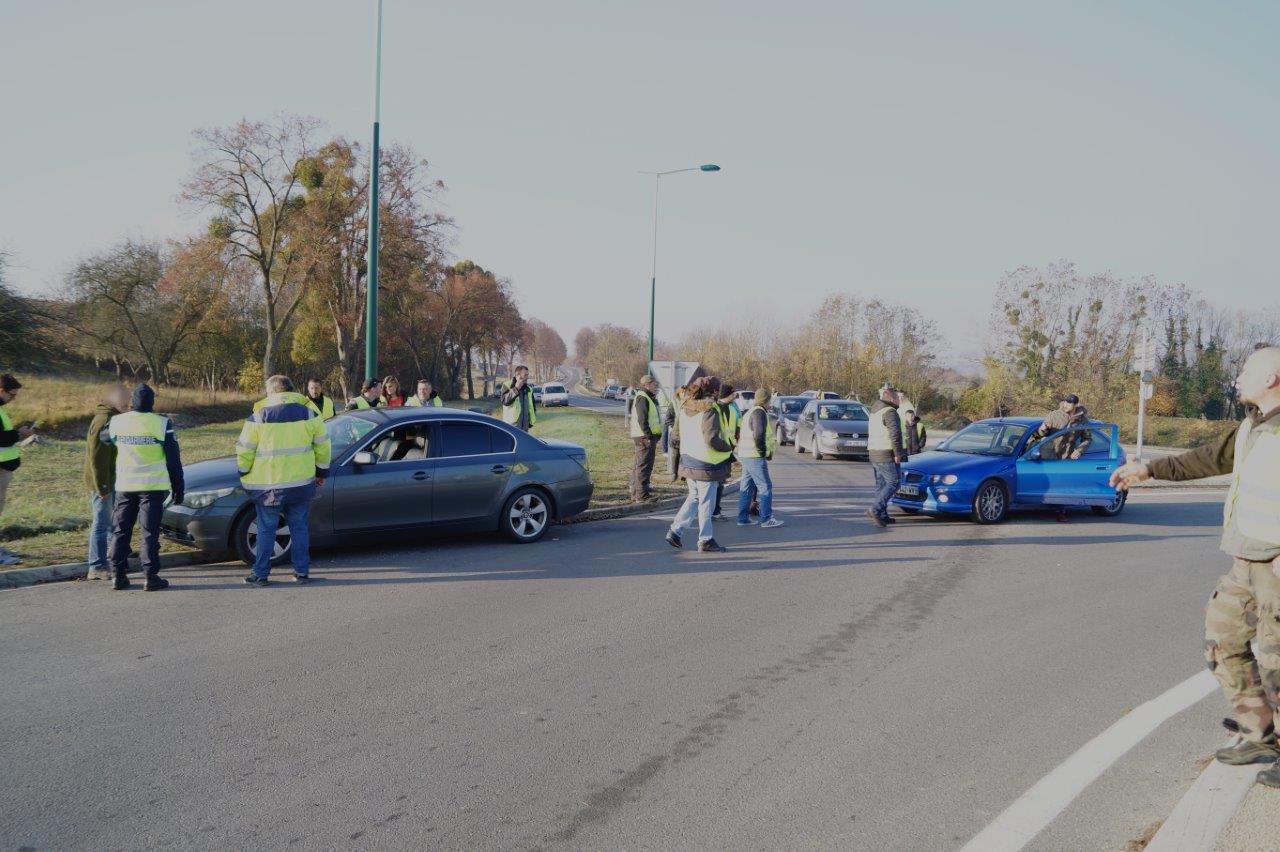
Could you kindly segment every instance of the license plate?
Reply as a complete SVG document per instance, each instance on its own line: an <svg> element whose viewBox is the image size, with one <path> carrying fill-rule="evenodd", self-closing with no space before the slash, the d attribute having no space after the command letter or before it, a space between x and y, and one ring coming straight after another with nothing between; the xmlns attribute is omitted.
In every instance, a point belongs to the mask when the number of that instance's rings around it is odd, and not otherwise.
<svg viewBox="0 0 1280 852"><path fill-rule="evenodd" d="M921 493L920 488L914 485L904 485L899 487L897 494L904 497L919 497Z"/></svg>
<svg viewBox="0 0 1280 852"><path fill-rule="evenodd" d="M843 446L854 447L864 447L868 444L866 440L847 440L843 442Z"/></svg>

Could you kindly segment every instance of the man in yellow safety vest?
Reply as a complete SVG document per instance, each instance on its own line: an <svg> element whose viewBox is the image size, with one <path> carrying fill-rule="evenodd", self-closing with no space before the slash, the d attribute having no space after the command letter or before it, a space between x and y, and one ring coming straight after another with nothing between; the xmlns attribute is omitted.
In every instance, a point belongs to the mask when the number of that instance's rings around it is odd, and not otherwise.
<svg viewBox="0 0 1280 852"><path fill-rule="evenodd" d="M662 429L657 398L659 383L652 375L644 375L636 392L629 419L630 433L634 447L633 469L630 486L631 501L638 502L652 499L651 480L658 440L662 437Z"/></svg>
<svg viewBox="0 0 1280 852"><path fill-rule="evenodd" d="M29 427L14 427L4 406L16 399L22 385L12 374L4 374L0 379L0 512L3 511L8 487L14 473L21 464L19 442L31 436L33 430ZM0 546L0 565L17 565L21 560L20 556Z"/></svg>
<svg viewBox="0 0 1280 852"><path fill-rule="evenodd" d="M767 388L761 388L756 391L751 407L743 417L735 454L744 471L740 484L737 525L744 526L751 525L750 510L753 500L758 498L760 526L767 529L781 526L785 523L772 514L772 486L768 462L772 459L775 447L775 432L770 426L766 409L773 393Z"/></svg>
<svg viewBox="0 0 1280 852"><path fill-rule="evenodd" d="M135 524L141 521L143 540L139 548L145 578L144 591L156 591L169 586L168 581L159 577L159 539L165 500L172 494L174 504L182 504L184 497L184 476L176 434L170 420L154 412L155 393L147 384L139 384L133 391L130 411L112 416L100 437L102 441L114 444L117 449L112 533L108 556L113 572L113 590L126 590L130 585L127 575L130 542Z"/></svg>
<svg viewBox="0 0 1280 852"><path fill-rule="evenodd" d="M532 389L528 383L529 369L523 365L515 367L512 380L502 384L501 411L503 421L528 432L537 421L536 405L533 398Z"/></svg>
<svg viewBox="0 0 1280 852"><path fill-rule="evenodd" d="M1234 384L1246 408L1246 417L1232 436L1185 453L1148 462L1130 461L1113 473L1110 483L1122 491L1147 478L1181 481L1231 473L1232 479L1224 510L1224 529L1220 548L1234 559L1231 569L1219 580L1206 610L1205 645L1208 668L1220 682L1234 711L1241 742L1218 750L1215 757L1226 764L1274 763L1280 754L1275 727L1276 708L1280 705L1280 545L1280 347L1264 347L1250 354ZM1280 787L1280 766L1273 765L1257 774L1257 781L1271 787Z"/></svg>
<svg viewBox="0 0 1280 852"><path fill-rule="evenodd" d="M443 407L443 402L438 393L434 388L430 380L424 378L417 381L417 393L404 402L407 407Z"/></svg>
<svg viewBox="0 0 1280 852"><path fill-rule="evenodd" d="M361 394L350 400L344 410L348 411L365 410L378 407L381 401L383 387L381 380L374 378L367 378L362 385Z"/></svg>
<svg viewBox="0 0 1280 852"><path fill-rule="evenodd" d="M323 382L313 378L307 381L307 397L310 402L322 419L327 421L335 416L335 408L333 399L325 395Z"/></svg>

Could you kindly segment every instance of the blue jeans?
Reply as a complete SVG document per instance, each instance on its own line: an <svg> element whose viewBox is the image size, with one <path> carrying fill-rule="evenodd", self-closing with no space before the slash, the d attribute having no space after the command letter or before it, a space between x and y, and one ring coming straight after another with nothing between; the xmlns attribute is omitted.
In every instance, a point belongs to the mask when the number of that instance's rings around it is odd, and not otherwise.
<svg viewBox="0 0 1280 852"><path fill-rule="evenodd" d="M738 502L738 523L749 523L749 508L754 497L759 497L759 518L762 523L772 518L772 485L767 460L763 458L739 458L743 469Z"/></svg>
<svg viewBox="0 0 1280 852"><path fill-rule="evenodd" d="M872 462L873 469L877 488L872 509L879 518L887 516L888 503L898 489L900 482L900 466L895 462Z"/></svg>
<svg viewBox="0 0 1280 852"><path fill-rule="evenodd" d="M92 523L89 535L88 565L90 569L109 570L108 553L108 539L112 524L112 517L115 498L115 492L108 492L107 496L100 496L96 493L91 496L91 519Z"/></svg>
<svg viewBox="0 0 1280 852"><path fill-rule="evenodd" d="M284 498L277 504L264 506L264 501L256 501L257 542L253 574L260 578L267 578L270 573L276 534L282 518L290 533L291 541L290 553L294 574L309 575L309 520L310 494L296 496L291 495Z"/></svg>
<svg viewBox="0 0 1280 852"><path fill-rule="evenodd" d="M711 517L717 491L723 483L687 479L688 495L676 515L670 529L678 535L683 529L694 526L696 520L698 531L698 541L703 542L713 538L713 527Z"/></svg>

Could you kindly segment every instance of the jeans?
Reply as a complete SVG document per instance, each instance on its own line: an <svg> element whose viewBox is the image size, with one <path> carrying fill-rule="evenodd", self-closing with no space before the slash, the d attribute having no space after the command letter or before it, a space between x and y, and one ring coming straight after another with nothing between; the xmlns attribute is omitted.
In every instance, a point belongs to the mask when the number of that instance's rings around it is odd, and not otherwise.
<svg viewBox="0 0 1280 852"><path fill-rule="evenodd" d="M672 532L679 534L681 530L693 526L696 520L698 531L698 541L703 542L714 538L711 516L716 492L723 483L687 479L688 495L676 515L670 528Z"/></svg>
<svg viewBox="0 0 1280 852"><path fill-rule="evenodd" d="M738 523L746 523L750 520L749 511L753 498L759 497L759 518L762 523L772 518L772 486L767 459L762 458L743 458L739 460L743 468L743 475L740 486L738 505Z"/></svg>
<svg viewBox="0 0 1280 852"><path fill-rule="evenodd" d="M267 578L270 573L276 534L282 518L290 533L291 541L290 553L294 574L305 576L309 574L309 511L311 499L309 494L288 495L275 505L266 505L260 500L255 502L257 527L257 543L253 573L260 578Z"/></svg>
<svg viewBox="0 0 1280 852"><path fill-rule="evenodd" d="M139 492L116 492L112 514L112 530L108 557L116 576L124 576L127 572L130 543L135 525L140 519L144 539L140 547L142 567L148 579L157 576L160 568L159 553L159 535L165 500L168 496L169 491L143 491Z"/></svg>
<svg viewBox="0 0 1280 852"><path fill-rule="evenodd" d="M90 569L106 570L109 566L108 557L108 542L112 524L112 518L116 492L109 492L104 496L93 494L90 499L92 524L89 535L88 565Z"/></svg>
<svg viewBox="0 0 1280 852"><path fill-rule="evenodd" d="M900 482L900 468L897 462L872 462L873 469L877 488L872 509L873 513L879 517L887 516L888 503L898 489Z"/></svg>

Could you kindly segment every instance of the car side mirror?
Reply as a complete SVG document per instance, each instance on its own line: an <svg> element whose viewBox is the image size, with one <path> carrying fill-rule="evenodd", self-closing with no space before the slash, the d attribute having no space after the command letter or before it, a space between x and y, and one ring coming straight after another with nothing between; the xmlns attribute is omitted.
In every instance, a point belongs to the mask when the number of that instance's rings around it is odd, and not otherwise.
<svg viewBox="0 0 1280 852"><path fill-rule="evenodd" d="M1027 458L1030 461L1035 461L1037 462L1042 461L1042 451L1040 447L1035 447L1028 453Z"/></svg>
<svg viewBox="0 0 1280 852"><path fill-rule="evenodd" d="M377 458L372 452L366 451L362 451L355 454L352 460L353 464L361 466L366 465L373 465L377 463Z"/></svg>

